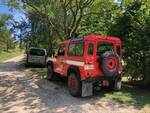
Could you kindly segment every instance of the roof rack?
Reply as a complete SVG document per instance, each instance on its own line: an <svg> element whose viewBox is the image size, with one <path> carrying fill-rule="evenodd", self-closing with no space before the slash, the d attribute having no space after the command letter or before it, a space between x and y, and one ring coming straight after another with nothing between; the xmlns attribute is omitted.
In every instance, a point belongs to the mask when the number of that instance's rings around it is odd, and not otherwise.
<svg viewBox="0 0 150 113"><path fill-rule="evenodd" d="M83 36L79 36L79 34L75 34L71 39L70 37L70 42L79 41L81 41L85 38Z"/></svg>

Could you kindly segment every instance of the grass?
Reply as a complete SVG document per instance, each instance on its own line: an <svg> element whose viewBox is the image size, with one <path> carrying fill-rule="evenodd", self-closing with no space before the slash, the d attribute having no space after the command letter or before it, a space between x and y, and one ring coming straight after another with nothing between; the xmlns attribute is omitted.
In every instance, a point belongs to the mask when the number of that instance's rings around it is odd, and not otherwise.
<svg viewBox="0 0 150 113"><path fill-rule="evenodd" d="M7 52L4 51L0 52L0 62L1 62L8 59L18 56L22 54L23 54L23 50L19 49L14 49L16 50L10 50Z"/></svg>
<svg viewBox="0 0 150 113"><path fill-rule="evenodd" d="M103 93L104 97L110 99L124 104L137 106L150 107L150 92L148 90L144 89L142 89L139 87L127 86L129 85L124 84L121 90L122 91L116 91L106 92L104 91Z"/></svg>

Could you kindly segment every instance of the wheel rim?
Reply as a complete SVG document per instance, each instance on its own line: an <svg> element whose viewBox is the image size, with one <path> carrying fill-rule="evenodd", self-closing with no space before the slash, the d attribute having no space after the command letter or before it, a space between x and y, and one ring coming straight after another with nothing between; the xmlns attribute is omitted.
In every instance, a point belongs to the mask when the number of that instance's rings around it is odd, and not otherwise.
<svg viewBox="0 0 150 113"><path fill-rule="evenodd" d="M117 61L116 57L109 57L106 62L106 67L108 70L109 71L114 70L115 69L116 71L117 67Z"/></svg>
<svg viewBox="0 0 150 113"><path fill-rule="evenodd" d="M68 84L70 89L72 93L75 93L77 90L77 82L74 76L70 76L69 79L69 84Z"/></svg>

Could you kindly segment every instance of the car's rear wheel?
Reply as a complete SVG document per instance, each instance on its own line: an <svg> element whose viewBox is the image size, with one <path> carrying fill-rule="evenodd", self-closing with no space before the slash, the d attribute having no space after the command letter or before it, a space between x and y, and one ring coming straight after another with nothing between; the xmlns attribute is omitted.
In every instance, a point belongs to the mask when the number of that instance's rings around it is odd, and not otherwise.
<svg viewBox="0 0 150 113"><path fill-rule="evenodd" d="M82 87L80 79L75 73L70 73L68 77L68 85L69 91L72 96L77 96L75 97L80 96L81 96L82 91Z"/></svg>
<svg viewBox="0 0 150 113"><path fill-rule="evenodd" d="M54 72L52 67L53 66L49 65L47 67L47 74L46 78L49 80L53 80L54 76Z"/></svg>

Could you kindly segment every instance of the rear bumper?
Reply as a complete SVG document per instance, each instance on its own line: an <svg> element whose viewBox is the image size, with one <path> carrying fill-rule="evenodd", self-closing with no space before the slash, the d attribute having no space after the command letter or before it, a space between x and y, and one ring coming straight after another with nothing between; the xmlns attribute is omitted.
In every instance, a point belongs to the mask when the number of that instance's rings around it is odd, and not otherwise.
<svg viewBox="0 0 150 113"><path fill-rule="evenodd" d="M121 80L121 75L117 75L119 76L106 77L108 76L98 76L91 78L87 78L84 80L82 81L86 82L90 82L94 83L99 82L104 80L108 80L109 81L113 80L117 78L120 78Z"/></svg>
<svg viewBox="0 0 150 113"><path fill-rule="evenodd" d="M31 62L26 63L29 65L38 66L46 66L46 64L44 63L39 63Z"/></svg>

